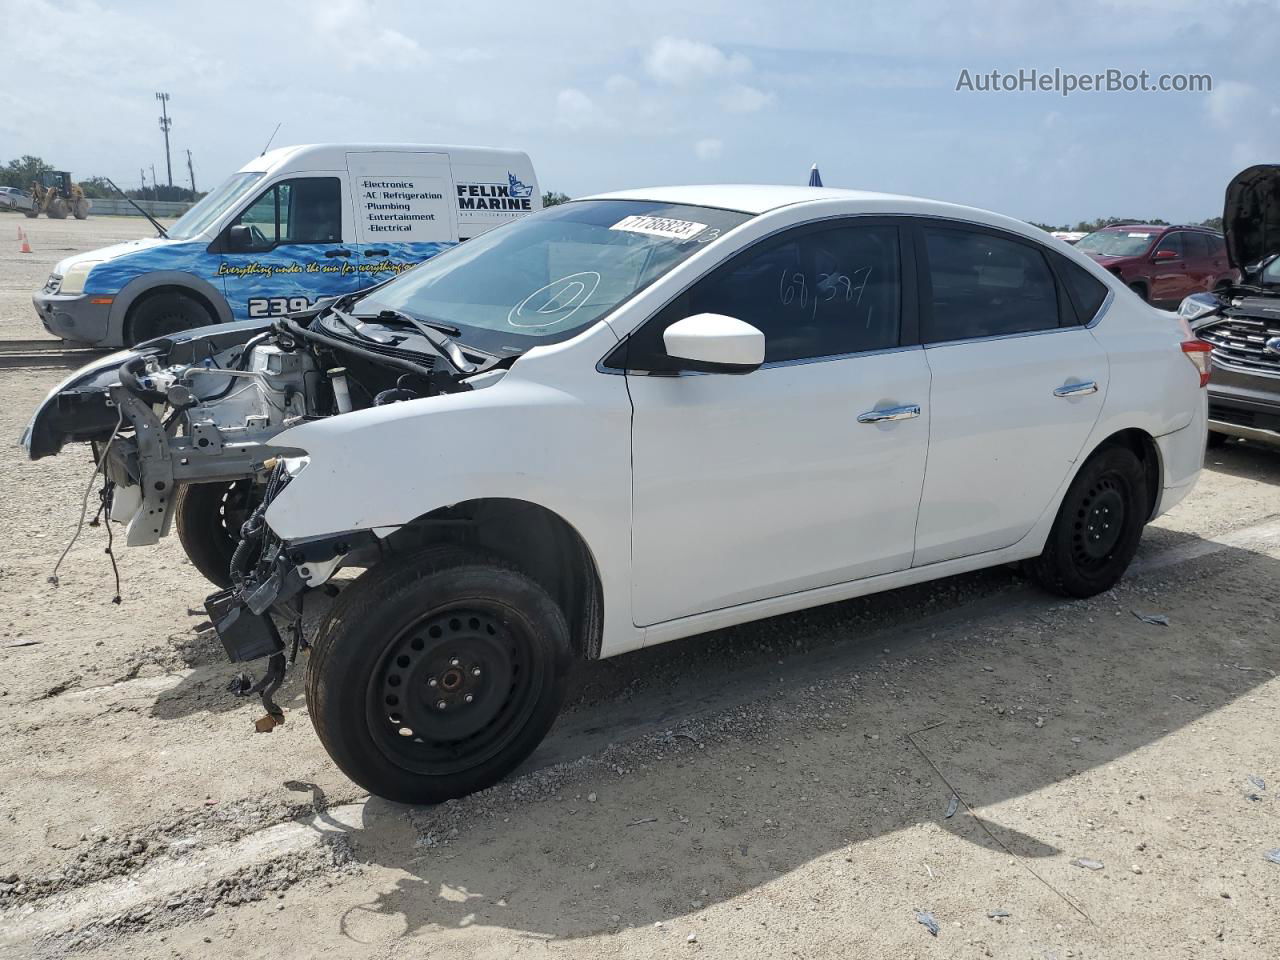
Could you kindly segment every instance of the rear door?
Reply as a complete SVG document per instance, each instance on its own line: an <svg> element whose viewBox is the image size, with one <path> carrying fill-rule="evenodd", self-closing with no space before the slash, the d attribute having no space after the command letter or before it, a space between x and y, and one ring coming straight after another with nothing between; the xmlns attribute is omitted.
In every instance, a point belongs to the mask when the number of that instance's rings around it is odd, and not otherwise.
<svg viewBox="0 0 1280 960"><path fill-rule="evenodd" d="M361 287L383 281L447 248L457 241L456 219L452 202L453 186L448 153L421 151L363 151L347 153L358 255L355 266Z"/></svg>
<svg viewBox="0 0 1280 960"><path fill-rule="evenodd" d="M1076 314L1039 244L1003 232L942 222L924 222L917 237L921 273L921 332L931 376L929 452L912 564L917 566L1003 548L1020 540L1036 522L1071 469L1098 417L1108 382L1108 361L1089 329L1076 323Z"/></svg>
<svg viewBox="0 0 1280 960"><path fill-rule="evenodd" d="M357 290L358 276L353 267L355 257L349 204L341 175L294 176L272 183L231 221L217 243L222 258L217 270L227 302L236 318L266 318L304 310L317 299ZM227 238L231 227L247 226L251 237L248 248L230 251Z"/></svg>
<svg viewBox="0 0 1280 960"><path fill-rule="evenodd" d="M1185 231L1182 235L1187 268L1187 294L1209 290L1213 287L1214 272L1208 235L1199 232Z"/></svg>

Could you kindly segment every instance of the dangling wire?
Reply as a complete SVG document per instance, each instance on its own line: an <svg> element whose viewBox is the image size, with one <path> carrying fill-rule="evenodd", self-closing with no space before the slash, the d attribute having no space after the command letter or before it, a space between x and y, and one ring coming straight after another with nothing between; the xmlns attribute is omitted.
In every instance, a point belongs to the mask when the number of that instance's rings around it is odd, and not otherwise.
<svg viewBox="0 0 1280 960"><path fill-rule="evenodd" d="M118 407L118 420L100 456L95 464L94 470L86 487L82 500L82 508L77 526L70 541L60 556L51 574L47 579L55 587L59 585L58 570L68 554L77 541L84 526L90 494L94 486L94 482L102 469L110 449L123 423L123 409ZM117 586L117 597L119 591Z"/></svg>

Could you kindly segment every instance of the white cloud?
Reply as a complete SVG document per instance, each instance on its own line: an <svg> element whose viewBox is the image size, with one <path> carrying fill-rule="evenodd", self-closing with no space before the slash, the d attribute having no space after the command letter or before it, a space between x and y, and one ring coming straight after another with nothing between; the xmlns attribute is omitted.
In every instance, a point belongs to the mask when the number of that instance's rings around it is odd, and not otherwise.
<svg viewBox="0 0 1280 960"><path fill-rule="evenodd" d="M766 92L752 86L741 84L735 84L721 96L720 101L722 106L728 111L734 113L753 113L772 105L777 101L774 92Z"/></svg>
<svg viewBox="0 0 1280 960"><path fill-rule="evenodd" d="M663 37L657 41L646 59L646 69L653 78L661 82L676 85L682 85L698 79L737 75L749 72L752 64L745 56L738 54L727 55L716 47L702 42L679 38Z"/></svg>
<svg viewBox="0 0 1280 960"><path fill-rule="evenodd" d="M706 138L698 140L695 144L693 148L695 156L700 160L707 161L717 159L722 155L723 149L723 143L720 139L714 138Z"/></svg>
<svg viewBox="0 0 1280 960"><path fill-rule="evenodd" d="M1216 83L1213 90L1206 98L1205 105L1210 120L1219 127L1228 128L1234 125L1247 114L1252 114L1252 106L1258 92L1254 87L1248 84L1230 80Z"/></svg>
<svg viewBox="0 0 1280 960"><path fill-rule="evenodd" d="M558 92L556 100L556 122L572 130L579 130L595 126L606 126L608 119L599 109L591 97L579 89L567 88Z"/></svg>
<svg viewBox="0 0 1280 960"><path fill-rule="evenodd" d="M621 74L613 74L606 79L605 87L606 91L614 95L618 95L630 93L636 88L636 82L629 77Z"/></svg>
<svg viewBox="0 0 1280 960"><path fill-rule="evenodd" d="M381 26L366 5L356 0L330 0L316 7L311 24L317 46L328 51L325 61L345 71L361 67L390 67L404 69L420 65L427 60L427 53L415 39L397 30Z"/></svg>

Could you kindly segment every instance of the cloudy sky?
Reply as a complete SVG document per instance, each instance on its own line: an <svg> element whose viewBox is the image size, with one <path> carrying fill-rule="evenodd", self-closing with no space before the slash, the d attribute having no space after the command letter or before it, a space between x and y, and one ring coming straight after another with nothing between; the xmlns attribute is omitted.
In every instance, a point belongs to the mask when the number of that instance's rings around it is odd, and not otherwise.
<svg viewBox="0 0 1280 960"><path fill-rule="evenodd" d="M22 42L6 42L0 97L0 161L31 152L82 177L101 173L135 187L140 166L165 171L155 90L170 92L175 160L192 150L198 187L207 188L259 152L278 121L277 144L342 140L505 145L528 150L544 187L575 195L661 182L802 182L816 160L828 185L910 193L974 204L1028 219L1057 222L1115 214L1195 221L1221 212L1222 191L1230 175L1254 161L1280 161L1279 0L1060 0L1054 2L904 0L876 3L747 0L474 2L193 2L0 0L0 17ZM1209 93L980 93L955 90L959 75L1022 69L1211 74Z"/></svg>

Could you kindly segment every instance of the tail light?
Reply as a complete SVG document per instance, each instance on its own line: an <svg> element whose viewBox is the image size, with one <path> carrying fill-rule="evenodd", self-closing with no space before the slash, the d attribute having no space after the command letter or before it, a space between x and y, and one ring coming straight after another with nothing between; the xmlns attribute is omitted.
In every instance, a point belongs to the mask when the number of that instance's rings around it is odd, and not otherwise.
<svg viewBox="0 0 1280 960"><path fill-rule="evenodd" d="M1202 340L1193 338L1181 341L1181 348L1184 354L1197 370L1200 378L1199 386L1202 388L1207 386L1211 378L1210 356L1212 349L1212 345Z"/></svg>

